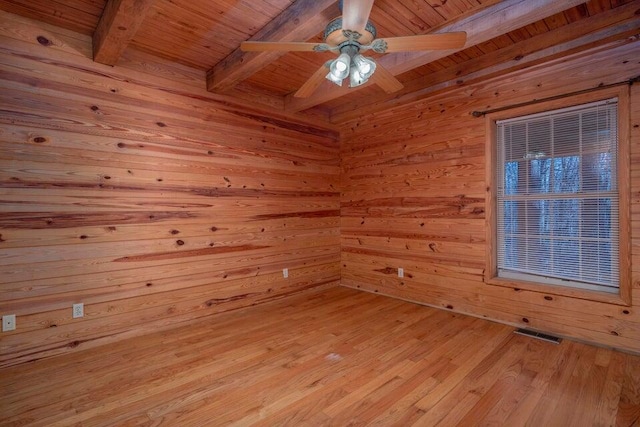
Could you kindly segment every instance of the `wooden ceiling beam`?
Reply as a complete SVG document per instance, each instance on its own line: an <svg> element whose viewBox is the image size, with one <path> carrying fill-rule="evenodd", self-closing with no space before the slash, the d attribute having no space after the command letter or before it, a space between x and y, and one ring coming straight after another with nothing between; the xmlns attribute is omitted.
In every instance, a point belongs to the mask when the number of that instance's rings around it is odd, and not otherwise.
<svg viewBox="0 0 640 427"><path fill-rule="evenodd" d="M325 25L332 19L340 15L336 0L297 0L289 7L248 40L253 41L270 41L274 42L287 41L305 41L315 36L324 29ZM207 89L212 92L222 93L231 89L241 81L245 80L268 64L287 53L282 51L270 52L243 52L238 48L222 61L208 71L207 76Z"/></svg>
<svg viewBox="0 0 640 427"><path fill-rule="evenodd" d="M410 82L399 96L370 99L353 104L348 104L350 108L332 112L331 121L335 123L343 123L360 118L365 115L388 110L392 108L416 101L466 85L472 84L498 77L527 68L557 60L567 56L599 51L603 49L612 49L623 44L638 43L638 38L633 36L638 33L638 28L634 28L635 23L629 21L611 28L605 29L593 34L586 35L573 40L557 44L523 57L516 56L507 61L476 70L482 61L478 58L456 65L455 70L464 69L466 73L456 76L452 76L450 70L443 70L435 73L427 79L416 79ZM492 52L501 56L505 53L512 53L515 49L505 48L500 51Z"/></svg>
<svg viewBox="0 0 640 427"><path fill-rule="evenodd" d="M619 7L538 35L524 41L483 55L458 64L452 67L406 82L402 90L392 95L381 93L354 102L345 107L334 110L331 115L332 122L340 123L355 119L364 114L370 114L422 99L454 88L503 75L562 57L613 43L627 38L631 38L640 32L638 24L637 12L640 0L635 1Z"/></svg>
<svg viewBox="0 0 640 427"><path fill-rule="evenodd" d="M100 63L108 65L115 65L123 52L136 33L155 1L156 0L109 0L105 6L103 13L93 35L93 53L94 61Z"/></svg>
<svg viewBox="0 0 640 427"><path fill-rule="evenodd" d="M561 1L553 0L505 0L482 9L478 12L451 24L446 25L438 29L436 33L463 31L467 32L467 42L464 48L460 49L431 51L403 52L385 55L378 61L394 75L398 75L410 70L440 59L471 46L481 43L568 9L577 5L584 3L584 0L565 0ZM286 110L292 112L298 112L335 99L370 85L370 83L345 91L329 82L325 82L315 93L311 98L296 98L290 95L286 100Z"/></svg>

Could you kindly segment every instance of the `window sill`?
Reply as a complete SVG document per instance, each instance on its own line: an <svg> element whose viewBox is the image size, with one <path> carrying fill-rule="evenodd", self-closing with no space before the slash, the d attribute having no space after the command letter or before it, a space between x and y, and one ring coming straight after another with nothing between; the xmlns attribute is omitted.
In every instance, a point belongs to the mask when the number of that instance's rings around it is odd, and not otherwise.
<svg viewBox="0 0 640 427"><path fill-rule="evenodd" d="M631 300L627 301L621 294L602 292L550 285L533 282L523 281L494 277L485 279L485 283L489 285L500 286L514 289L515 290L525 290L540 293L563 296L567 297L623 306L631 306Z"/></svg>

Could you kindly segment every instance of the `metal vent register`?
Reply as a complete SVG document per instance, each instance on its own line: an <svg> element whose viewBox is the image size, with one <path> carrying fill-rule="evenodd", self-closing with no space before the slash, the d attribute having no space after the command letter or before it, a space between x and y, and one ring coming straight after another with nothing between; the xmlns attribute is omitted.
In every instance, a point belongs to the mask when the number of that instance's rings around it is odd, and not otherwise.
<svg viewBox="0 0 640 427"><path fill-rule="evenodd" d="M555 336L534 331L520 328L514 331L514 333L538 339L552 343L557 344L561 343L561 338Z"/></svg>

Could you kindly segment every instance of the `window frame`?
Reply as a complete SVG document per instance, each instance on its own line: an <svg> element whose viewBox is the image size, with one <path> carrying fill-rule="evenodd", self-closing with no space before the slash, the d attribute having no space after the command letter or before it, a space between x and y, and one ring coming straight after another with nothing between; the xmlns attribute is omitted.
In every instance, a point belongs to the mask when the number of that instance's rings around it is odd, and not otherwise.
<svg viewBox="0 0 640 427"><path fill-rule="evenodd" d="M630 121L629 86L619 86L560 99L556 99L490 113L485 116L486 136L486 189L485 212L487 249L486 254L484 280L486 284L506 287L518 290L526 290L627 306L631 305L631 295L632 291L631 276L630 201L630 158L629 135ZM606 100L612 98L618 98L618 167L617 171L619 203L619 249L618 253L619 269L619 284L618 293L606 292L513 279L498 277L497 252L498 248L497 209L497 169L498 164L497 141L497 121Z"/></svg>

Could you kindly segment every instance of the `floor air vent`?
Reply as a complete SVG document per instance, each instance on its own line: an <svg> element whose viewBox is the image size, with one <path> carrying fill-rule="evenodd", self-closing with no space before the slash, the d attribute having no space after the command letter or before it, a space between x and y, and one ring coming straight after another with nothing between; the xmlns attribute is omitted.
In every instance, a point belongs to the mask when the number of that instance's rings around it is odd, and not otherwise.
<svg viewBox="0 0 640 427"><path fill-rule="evenodd" d="M558 344L561 342L561 338L547 334L542 333L529 330L520 328L514 331L514 333L535 338L556 344Z"/></svg>

